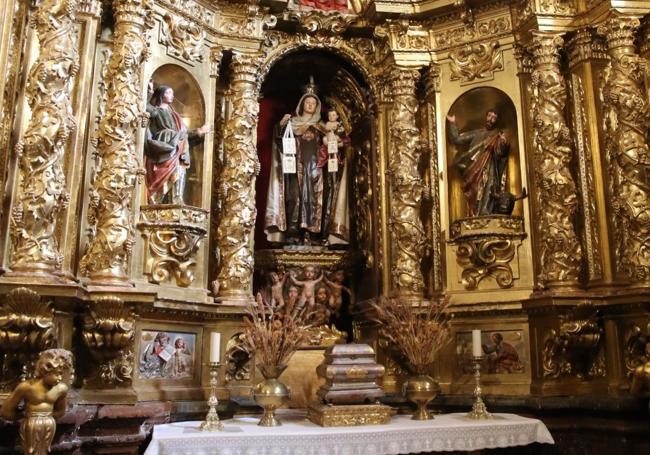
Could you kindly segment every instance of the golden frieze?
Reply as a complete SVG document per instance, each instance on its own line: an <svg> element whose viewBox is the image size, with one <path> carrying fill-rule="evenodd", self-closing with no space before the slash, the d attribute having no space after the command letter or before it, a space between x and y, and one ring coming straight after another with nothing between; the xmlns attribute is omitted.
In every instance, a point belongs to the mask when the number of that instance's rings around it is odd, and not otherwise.
<svg viewBox="0 0 650 455"><path fill-rule="evenodd" d="M277 270L280 268L303 268L307 266L311 266L327 270L334 271L339 269L348 270L353 269L358 260L358 254L342 250L328 250L324 248L304 247L291 248L284 249L260 250L255 253L255 260L256 266L261 270Z"/></svg>
<svg viewBox="0 0 650 455"><path fill-rule="evenodd" d="M396 412L390 406L377 404L361 405L342 405L332 406L321 404L313 403L308 406L308 419L317 424L324 427L343 426L374 425L389 424L391 416Z"/></svg>
<svg viewBox="0 0 650 455"><path fill-rule="evenodd" d="M352 22L357 19L356 15L342 13L338 11L326 11L312 10L306 11L293 10L285 12L284 20L290 20L297 21L301 30L307 33L325 33L340 34L346 31Z"/></svg>

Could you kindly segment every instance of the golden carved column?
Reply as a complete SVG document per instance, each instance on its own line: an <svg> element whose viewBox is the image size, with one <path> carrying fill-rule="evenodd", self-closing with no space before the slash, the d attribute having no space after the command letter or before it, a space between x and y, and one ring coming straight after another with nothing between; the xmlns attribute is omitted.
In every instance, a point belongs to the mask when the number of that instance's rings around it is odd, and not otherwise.
<svg viewBox="0 0 650 455"><path fill-rule="evenodd" d="M609 239L611 230L606 191L607 183L603 170L607 166L601 153L600 128L602 124L601 107L598 102L599 90L597 83L600 72L607 58L604 40L597 36L592 28L578 29L568 44L569 63L570 117L576 150L576 158L577 182L582 209L580 215L583 234L583 243L586 272L585 276L589 285L610 284L613 280L613 259L610 254Z"/></svg>
<svg viewBox="0 0 650 455"><path fill-rule="evenodd" d="M114 28L112 54L108 63L108 93L104 116L101 120L97 134L98 167L92 181L88 214L88 223L92 230L88 248L80 263L80 274L88 276L93 283L119 284L128 282L128 266L134 239L133 213L132 208L138 163L136 149L136 136L145 116L141 78L142 65L149 56L148 42L148 32L153 25L150 0L113 0Z"/></svg>
<svg viewBox="0 0 650 455"><path fill-rule="evenodd" d="M538 284L547 287L554 288L577 285L582 253L574 225L578 202L576 188L569 167L573 155L571 134L565 122L564 113L567 96L565 81L560 69L559 58L559 50L563 43L562 37L557 34L541 32L533 32L532 50L534 70L532 76L533 95L534 169L536 188L535 195L535 224L537 228L537 240L539 265Z"/></svg>
<svg viewBox="0 0 650 455"><path fill-rule="evenodd" d="M219 185L218 195L222 202L221 216L217 230L218 254L220 259L218 275L214 288L221 302L240 304L248 302L252 297L253 255L252 237L257 211L255 203L255 183L260 167L256 146L256 134L258 121L259 105L258 99L260 86L259 75L260 56L254 54L235 53L231 64L232 80L229 92L231 96L232 112L226 124L224 134L224 162Z"/></svg>
<svg viewBox="0 0 650 455"><path fill-rule="evenodd" d="M76 128L70 97L73 79L79 68L78 40L74 25L78 0L45 0L35 12L34 23L41 50L29 72L26 84L26 96L32 113L28 126L16 146L16 153L19 164L18 190L14 192L13 208L11 216L11 245L10 268L15 272L50 276L61 268L63 256L59 249L57 234L57 224L61 210L66 208L69 200L63 167L65 150L70 136Z"/></svg>
<svg viewBox="0 0 650 455"><path fill-rule="evenodd" d="M423 190L423 182L418 169L421 152L420 133L416 125L416 113L418 105L415 90L419 74L418 70L399 67L394 67L389 74L389 85L393 98L393 102L389 119L389 133L390 141L388 170L390 177L390 214L389 229L391 238L392 292L403 297L422 297L424 289L423 277L421 267L425 242L425 234L420 216Z"/></svg>
<svg viewBox="0 0 650 455"><path fill-rule="evenodd" d="M603 95L606 108L605 115L606 148L609 159L609 175L611 182L611 202L615 219L614 239L617 273L627 279L637 282L650 283L650 257L647 253L647 246L650 242L650 205L648 201L650 180L650 151L646 139L650 111L646 94L643 90L645 62L636 54L634 40L639 23L639 19L615 14L597 29L606 39L610 63L605 71Z"/></svg>

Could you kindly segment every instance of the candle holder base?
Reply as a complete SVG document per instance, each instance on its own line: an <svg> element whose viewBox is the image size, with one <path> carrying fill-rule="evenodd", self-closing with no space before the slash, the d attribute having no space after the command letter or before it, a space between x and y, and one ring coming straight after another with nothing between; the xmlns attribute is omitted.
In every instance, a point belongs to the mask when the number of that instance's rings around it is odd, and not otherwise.
<svg viewBox="0 0 650 455"><path fill-rule="evenodd" d="M221 364L217 362L210 362L210 381L211 389L210 396L208 400L208 405L209 409L205 421L202 422L200 426L200 430L210 432L223 431L223 425L220 421L217 411L218 400L216 391L217 381L217 372Z"/></svg>

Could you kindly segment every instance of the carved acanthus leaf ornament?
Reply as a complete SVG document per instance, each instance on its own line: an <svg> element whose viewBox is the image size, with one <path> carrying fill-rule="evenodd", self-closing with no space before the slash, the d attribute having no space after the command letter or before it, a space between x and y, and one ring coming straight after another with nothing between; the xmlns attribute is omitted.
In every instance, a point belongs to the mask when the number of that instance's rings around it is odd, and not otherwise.
<svg viewBox="0 0 650 455"><path fill-rule="evenodd" d="M564 111L567 97L565 81L560 71L559 60L559 49L563 42L561 35L539 32L534 34L532 47L534 62L534 70L531 78L533 87L533 114L536 192L536 217L538 229L538 240L541 271L538 278L541 285L568 284L577 282L582 251L575 229L574 221L578 203L576 187L569 166L573 155L571 135L564 119Z"/></svg>
<svg viewBox="0 0 650 455"><path fill-rule="evenodd" d="M149 56L148 42L149 32L153 26L151 0L115 0L113 4L115 15L115 28L112 54L109 61L107 100L105 115L100 122L97 139L96 173L93 178L89 196L88 221L91 230L88 248L80 263L80 272L96 282L122 282L128 279L127 270L133 244L132 202L134 194L138 165L135 136L146 118L140 78L142 64Z"/></svg>
<svg viewBox="0 0 650 455"><path fill-rule="evenodd" d="M390 115L390 135L391 147L389 161L391 200L390 227L393 250L393 289L399 294L421 294L425 288L421 269L426 237L420 216L422 199L424 188L419 169L420 156L422 148L419 131L416 125L416 113L418 104L415 94L415 86L420 74L417 70L396 67L392 70L388 77L388 86L393 95L393 103Z"/></svg>
<svg viewBox="0 0 650 455"><path fill-rule="evenodd" d="M34 23L40 44L40 52L27 77L26 94L32 115L24 135L15 147L19 165L21 181L12 214L12 245L11 268L15 270L54 272L60 268L63 257L57 248L56 229L59 213L67 207L69 196L65 188L65 176L63 166L64 153L70 135L76 127L70 96L73 79L79 68L78 39L74 26L78 0L44 0L38 8Z"/></svg>
<svg viewBox="0 0 650 455"><path fill-rule="evenodd" d="M454 51L450 52L449 56L451 61L451 80L456 80L460 79L463 82L470 82L476 79L483 79L489 77L496 71L503 69L503 57L498 41L494 41L489 43L482 43L464 46Z"/></svg>
<svg viewBox="0 0 650 455"><path fill-rule="evenodd" d="M612 184L612 204L615 217L615 244L618 272L635 281L650 281L650 201L650 149L646 140L650 116L650 109L643 87L643 82L646 62L635 53L634 38L640 20L631 17L613 16L597 30L606 37L610 61L604 73L604 85L602 91L605 109L606 147Z"/></svg>
<svg viewBox="0 0 650 455"><path fill-rule="evenodd" d="M164 17L164 21L161 25L161 43L167 46L167 52L173 56L182 59L191 63L198 62L203 62L204 58L203 47L206 35L205 30L197 24L191 21L180 19L167 13Z"/></svg>
<svg viewBox="0 0 650 455"><path fill-rule="evenodd" d="M222 297L243 298L249 294L253 272L253 255L251 245L251 237L255 222L257 211L255 204L255 181L260 169L254 134L257 128L259 108L258 98L260 87L259 73L260 61L259 55L235 53L232 62L232 114L226 124L224 135L224 161L219 191L219 199L223 203L217 231L218 252L220 257L218 278L214 288Z"/></svg>

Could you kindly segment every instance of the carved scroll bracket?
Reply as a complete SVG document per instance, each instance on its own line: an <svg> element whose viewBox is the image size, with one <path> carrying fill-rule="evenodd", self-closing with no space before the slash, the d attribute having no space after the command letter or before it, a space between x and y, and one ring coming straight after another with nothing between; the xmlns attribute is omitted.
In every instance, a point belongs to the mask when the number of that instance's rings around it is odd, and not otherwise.
<svg viewBox="0 0 650 455"><path fill-rule="evenodd" d="M116 297L103 297L88 305L83 322L82 334L83 340L93 359L92 370L89 376L84 382L84 386L88 388L99 389L131 387L134 360L135 316L129 307L120 299Z"/></svg>
<svg viewBox="0 0 650 455"><path fill-rule="evenodd" d="M499 288L506 289L512 287L514 282L518 277L518 262L517 251L526 235L524 228L523 218L506 216L482 216L455 221L451 226L449 243L455 247L457 263L461 269L460 280L466 290L473 290L478 288L481 281L487 278L492 278Z"/></svg>
<svg viewBox="0 0 650 455"><path fill-rule="evenodd" d="M159 206L141 206L141 220L137 227L142 231L145 241L145 252L146 256L144 273L148 276L150 282L157 284L171 282L182 287L189 287L194 280L194 271L196 264L196 257L201 241L207 236L207 210L186 206L176 206L163 205Z"/></svg>
<svg viewBox="0 0 650 455"><path fill-rule="evenodd" d="M19 380L32 377L34 370L34 365L40 351L53 347L55 342L54 333L54 311L49 302L42 301L38 293L26 288L22 287L11 290L0 302L0 351L2 355L0 359L0 392L9 392Z"/></svg>
<svg viewBox="0 0 650 455"><path fill-rule="evenodd" d="M167 46L167 53L172 56L183 60L191 64L204 62L204 45L206 34L205 30L196 23L191 21L178 18L168 13L165 15L161 24L160 39L161 43Z"/></svg>
<svg viewBox="0 0 650 455"><path fill-rule="evenodd" d="M498 41L493 41L489 43L480 43L471 45L467 45L453 51L449 55L451 62L450 66L451 72L450 80L459 80L463 83L469 83L478 79L483 80L493 78L496 71L503 70L503 54L499 48L500 46Z"/></svg>
<svg viewBox="0 0 650 455"><path fill-rule="evenodd" d="M543 342L542 363L544 377L556 379L562 376L574 376L580 379L586 379L592 377L602 377L606 375L602 342L603 330L599 323L597 311L592 304L583 304L576 307L567 315L563 319L558 330L552 329L547 332Z"/></svg>

